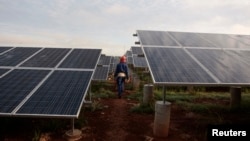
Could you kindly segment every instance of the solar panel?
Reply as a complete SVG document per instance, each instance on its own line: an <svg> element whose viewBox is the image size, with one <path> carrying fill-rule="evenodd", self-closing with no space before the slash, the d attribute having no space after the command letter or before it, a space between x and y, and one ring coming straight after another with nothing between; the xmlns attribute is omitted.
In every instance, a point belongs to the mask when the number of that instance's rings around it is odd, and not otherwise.
<svg viewBox="0 0 250 141"><path fill-rule="evenodd" d="M50 71L46 70L26 70L16 69L0 79L0 116L2 113L6 113L10 114L18 105L36 86L48 73Z"/></svg>
<svg viewBox="0 0 250 141"><path fill-rule="evenodd" d="M143 52L141 47L136 47L132 46L131 48L132 54L143 55Z"/></svg>
<svg viewBox="0 0 250 141"><path fill-rule="evenodd" d="M143 57L133 56L133 63L135 68L147 68L147 63L145 57Z"/></svg>
<svg viewBox="0 0 250 141"><path fill-rule="evenodd" d="M127 52L126 50L126 57L132 57L132 51L128 50Z"/></svg>
<svg viewBox="0 0 250 141"><path fill-rule="evenodd" d="M36 52L40 49L42 48L25 47L19 47L18 49L18 47L14 49L1 55L0 56L0 66L15 66L22 62L23 61Z"/></svg>
<svg viewBox="0 0 250 141"><path fill-rule="evenodd" d="M67 57L62 63L59 67L60 68L76 68L89 69L93 69L95 68L98 61L99 57L101 53L101 49L74 49Z"/></svg>
<svg viewBox="0 0 250 141"><path fill-rule="evenodd" d="M12 48L13 47L0 47L0 53L2 53Z"/></svg>
<svg viewBox="0 0 250 141"><path fill-rule="evenodd" d="M98 60L98 65L109 65L111 62L111 56L107 56L102 54L100 57L99 62Z"/></svg>
<svg viewBox="0 0 250 141"><path fill-rule="evenodd" d="M100 66L102 67L96 67L92 81L93 80L107 80L108 77L109 67L105 66Z"/></svg>
<svg viewBox="0 0 250 141"><path fill-rule="evenodd" d="M177 85L250 85L250 76L247 71L250 66L250 52L249 35L236 35L226 34L204 33L178 32L166 31L162 31L159 39L165 39L167 35L171 36L171 39L181 46L179 47L172 47L168 44L162 44L162 41L157 41L160 46L149 45L142 43L142 47L145 54L146 60L148 62L150 71L153 78L154 83L158 84ZM149 39L149 42L157 39L152 39L154 34L158 34L160 31L137 31L140 39L144 40ZM169 44L173 44L171 40Z"/></svg>
<svg viewBox="0 0 250 141"><path fill-rule="evenodd" d="M0 79L1 77L4 73L5 73L11 69L0 69Z"/></svg>
<svg viewBox="0 0 250 141"><path fill-rule="evenodd" d="M248 45L249 47L250 45L250 36L244 35L229 35L230 37L235 39L243 43L244 44Z"/></svg>
<svg viewBox="0 0 250 141"><path fill-rule="evenodd" d="M248 71L247 71L250 66L250 51L245 51L225 50L205 49L188 49L189 52L193 55L207 68L220 80L220 83L229 84L250 84L250 76Z"/></svg>
<svg viewBox="0 0 250 141"><path fill-rule="evenodd" d="M20 66L25 67L49 67L47 68L55 67L64 56L68 53L70 49L62 48L45 48L40 52L27 61Z"/></svg>
<svg viewBox="0 0 250 141"><path fill-rule="evenodd" d="M167 32L163 31L153 31L141 30L137 30L137 32L140 42L141 45L146 46L156 47L159 46L179 46L171 37Z"/></svg>
<svg viewBox="0 0 250 141"><path fill-rule="evenodd" d="M5 51L0 56L0 115L17 116L59 117L78 117L80 110L92 78L99 58L101 54L101 49L82 49L60 48L16 47Z"/></svg>
<svg viewBox="0 0 250 141"><path fill-rule="evenodd" d="M127 64L133 64L133 57L132 56L128 56L127 59Z"/></svg>
<svg viewBox="0 0 250 141"><path fill-rule="evenodd" d="M199 36L198 37L197 33L180 32L179 32L167 32L176 39L182 46L189 47L214 47L214 45L203 39Z"/></svg>
<svg viewBox="0 0 250 141"><path fill-rule="evenodd" d="M159 84L178 84L176 85L183 84L209 84L216 83L216 80L215 80L196 62L187 54L183 48L163 48L151 47L150 47L143 48L144 51L150 67L150 71L152 75L154 83Z"/></svg>
<svg viewBox="0 0 250 141"><path fill-rule="evenodd" d="M249 48L249 45L244 44L241 42L235 39L230 37L229 35L225 34L219 34L203 33L198 34L203 38L209 41L215 45L217 46L215 47L222 48Z"/></svg>
<svg viewBox="0 0 250 141"><path fill-rule="evenodd" d="M33 95L28 99L16 113L18 115L37 115L37 114L45 116L68 116L77 117L80 111L79 107L81 107L83 100L93 72L91 71L63 71L55 71Z"/></svg>

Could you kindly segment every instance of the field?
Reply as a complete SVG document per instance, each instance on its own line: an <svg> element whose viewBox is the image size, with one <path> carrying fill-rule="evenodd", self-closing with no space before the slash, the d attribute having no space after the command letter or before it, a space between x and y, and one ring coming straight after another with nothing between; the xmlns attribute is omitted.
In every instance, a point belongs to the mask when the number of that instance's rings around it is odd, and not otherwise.
<svg viewBox="0 0 250 141"><path fill-rule="evenodd" d="M206 141L207 127L210 124L250 124L250 93L248 88L242 88L242 99L240 108L230 108L230 96L228 88L216 88L194 87L191 91L184 87L168 87L167 89L166 100L171 102L171 109L169 133L168 138L163 138L155 137L153 133L154 111L154 105L155 101L163 99L163 94L162 87L154 86L154 97L148 105L142 104L143 90L143 84L150 83L150 79L143 76L144 79L141 79L140 85L135 87L133 82L126 84L126 90L121 99L117 99L115 85L113 80L106 82L92 82L91 89L91 95L92 103L85 105L82 109L80 117L75 120L75 128L82 130L82 136L80 141L151 141ZM0 140L7 141L49 141L66 141L65 132L71 129L71 119L50 119L26 118L0 117Z"/></svg>

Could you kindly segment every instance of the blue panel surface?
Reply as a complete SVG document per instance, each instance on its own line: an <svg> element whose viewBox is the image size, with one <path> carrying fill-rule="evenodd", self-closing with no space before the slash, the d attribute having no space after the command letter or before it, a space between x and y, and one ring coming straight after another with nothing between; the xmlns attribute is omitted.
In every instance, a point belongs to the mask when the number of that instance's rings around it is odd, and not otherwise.
<svg viewBox="0 0 250 141"><path fill-rule="evenodd" d="M240 41L230 37L229 35L225 34L219 34L203 33L198 34L205 39L209 41L215 45L216 47L221 48L249 48L249 45L247 45L241 42Z"/></svg>
<svg viewBox="0 0 250 141"><path fill-rule="evenodd" d="M17 114L37 115L46 116L76 116L81 107L80 107L89 84L93 71L58 71L53 72L53 73L39 88L28 100L17 112Z"/></svg>
<svg viewBox="0 0 250 141"><path fill-rule="evenodd" d="M149 47L145 47L147 48L143 48L145 53L145 55L148 61L152 76L154 79L155 83L176 84L203 84L216 83L214 79L195 62L182 48L163 48Z"/></svg>
<svg viewBox="0 0 250 141"><path fill-rule="evenodd" d="M169 34L175 38L182 46L187 47L214 47L214 45L213 45L207 41L203 39L199 36L198 37L197 33L181 32L169 32Z"/></svg>
<svg viewBox="0 0 250 141"><path fill-rule="evenodd" d="M99 61L98 60L98 65L109 65L111 62L111 56L101 55Z"/></svg>
<svg viewBox="0 0 250 141"><path fill-rule="evenodd" d="M188 51L192 53L199 61L217 77L221 82L222 83L227 84L225 83L240 84L245 84L249 83L250 85L250 77L248 69L250 68L250 51L242 51L226 50L206 49L188 49Z"/></svg>
<svg viewBox="0 0 250 141"><path fill-rule="evenodd" d="M1 55L0 56L0 66L15 66L17 65L26 59L40 49L42 48L20 47L18 47L8 52Z"/></svg>
<svg viewBox="0 0 250 141"><path fill-rule="evenodd" d="M131 47L132 54L143 55L143 52L141 47Z"/></svg>
<svg viewBox="0 0 250 141"><path fill-rule="evenodd" d="M0 81L0 113L11 113L17 105L21 104L20 103L36 86L48 73L50 71L44 70L21 70L17 69L15 70L14 70L7 75L1 78Z"/></svg>
<svg viewBox="0 0 250 141"><path fill-rule="evenodd" d="M147 68L147 63L145 57L143 57L133 56L133 61L134 67L143 68Z"/></svg>
<svg viewBox="0 0 250 141"><path fill-rule="evenodd" d="M141 30L137 30L138 35L140 40L140 44L142 45L155 46L179 46L169 35L166 31L153 31Z"/></svg>
<svg viewBox="0 0 250 141"><path fill-rule="evenodd" d="M0 76L4 74L5 73L11 69L0 69Z"/></svg>
<svg viewBox="0 0 250 141"><path fill-rule="evenodd" d="M93 80L107 80L108 77L109 67L103 66L101 67L96 67L93 78Z"/></svg>
<svg viewBox="0 0 250 141"><path fill-rule="evenodd" d="M27 61L20 66L25 67L55 67L61 60L69 51L71 49L61 48L45 48L40 52Z"/></svg>
<svg viewBox="0 0 250 141"><path fill-rule="evenodd" d="M74 49L70 54L62 63L59 67L60 68L75 68L90 69L94 69L97 64L99 57L101 54L101 49Z"/></svg>
<svg viewBox="0 0 250 141"><path fill-rule="evenodd" d="M0 49L0 53L1 53L8 50L12 48L13 47L2 47L1 45Z"/></svg>

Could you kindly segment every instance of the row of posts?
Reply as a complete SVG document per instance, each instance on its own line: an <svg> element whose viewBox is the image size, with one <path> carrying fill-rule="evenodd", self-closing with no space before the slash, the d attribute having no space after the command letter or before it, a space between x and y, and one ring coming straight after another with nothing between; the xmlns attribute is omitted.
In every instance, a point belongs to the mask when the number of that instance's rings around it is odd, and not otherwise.
<svg viewBox="0 0 250 141"><path fill-rule="evenodd" d="M155 104L155 112L154 123L153 132L155 136L160 137L167 137L169 132L170 119L171 103L166 101L165 100L165 96L166 90L164 86L164 100L162 101L156 101ZM230 88L231 102L231 108L238 108L240 107L241 97L241 87L232 87ZM153 84L145 84L143 90L143 104L149 104L153 99Z"/></svg>

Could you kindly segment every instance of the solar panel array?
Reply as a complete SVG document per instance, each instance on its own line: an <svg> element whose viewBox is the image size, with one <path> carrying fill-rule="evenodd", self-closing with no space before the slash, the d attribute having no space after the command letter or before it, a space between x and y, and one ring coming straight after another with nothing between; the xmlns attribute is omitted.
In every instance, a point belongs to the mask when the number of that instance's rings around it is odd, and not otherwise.
<svg viewBox="0 0 250 141"><path fill-rule="evenodd" d="M92 81L93 80L103 80L104 81L108 79L109 67L110 66L99 66L97 67L96 67Z"/></svg>
<svg viewBox="0 0 250 141"><path fill-rule="evenodd" d="M99 58L101 54L101 49L59 48L24 47L0 47L0 92L0 115L18 116L59 117L78 117L82 105L95 70Z"/></svg>
<svg viewBox="0 0 250 141"><path fill-rule="evenodd" d="M204 85L208 86L213 85L233 86L231 85L246 86L250 86L250 76L248 70L250 66L250 42L249 35L241 35L201 33L160 31L156 31L138 30L137 33L151 73L153 80L155 84L174 85Z"/></svg>

